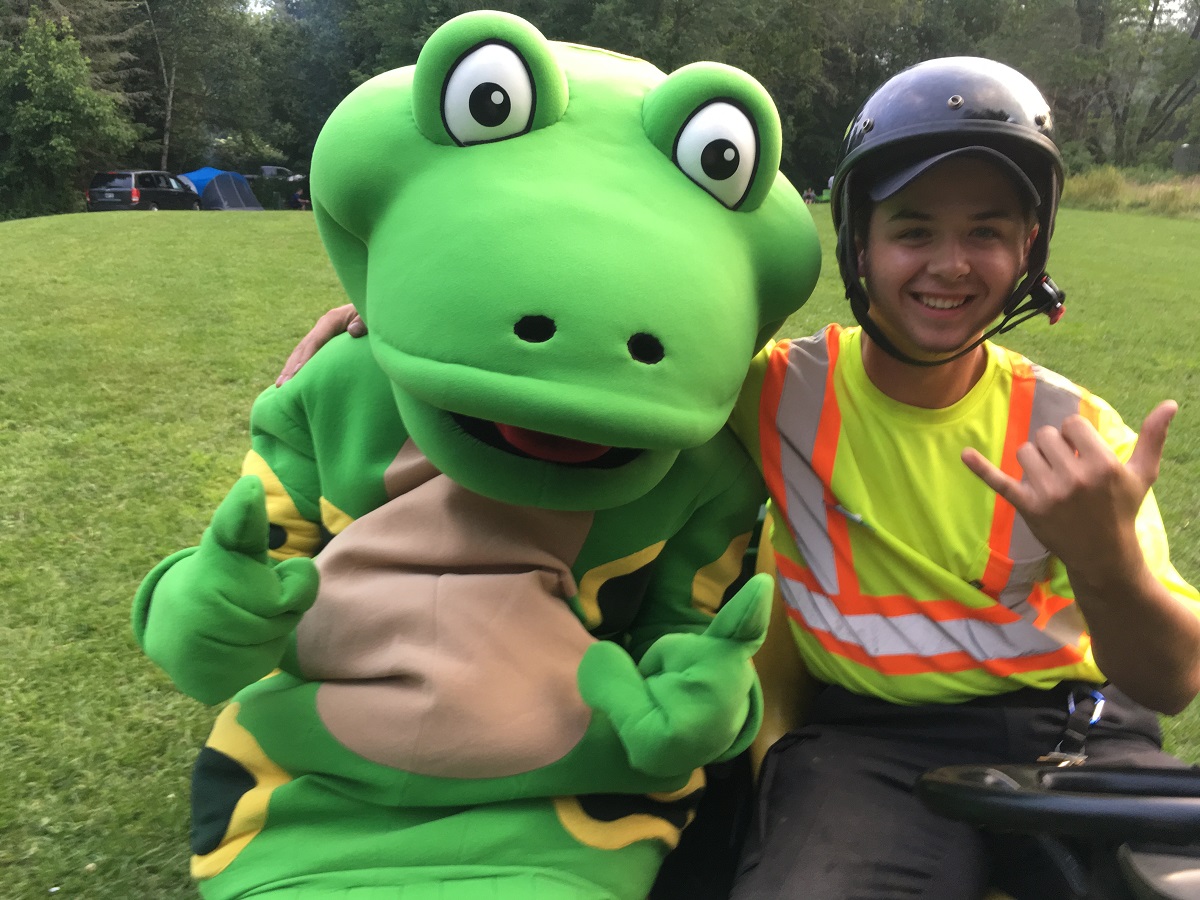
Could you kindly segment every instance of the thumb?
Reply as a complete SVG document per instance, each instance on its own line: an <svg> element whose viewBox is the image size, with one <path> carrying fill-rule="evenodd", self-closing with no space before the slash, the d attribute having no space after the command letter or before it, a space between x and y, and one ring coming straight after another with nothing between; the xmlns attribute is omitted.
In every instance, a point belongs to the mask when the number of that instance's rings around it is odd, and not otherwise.
<svg viewBox="0 0 1200 900"><path fill-rule="evenodd" d="M1151 411L1144 420L1136 445L1126 467L1139 475L1149 488L1157 479L1169 426L1178 409L1177 403L1171 399L1162 402Z"/></svg>
<svg viewBox="0 0 1200 900"><path fill-rule="evenodd" d="M227 551L244 554L266 562L269 545L269 526L265 503L265 492L261 481L257 476L246 475L236 482L215 512L210 527L203 538L205 542L212 541L218 547Z"/></svg>
<svg viewBox="0 0 1200 900"><path fill-rule="evenodd" d="M770 617L773 583L771 575L760 573L751 578L733 597L724 604L706 628L705 635L744 644L754 653L764 640Z"/></svg>

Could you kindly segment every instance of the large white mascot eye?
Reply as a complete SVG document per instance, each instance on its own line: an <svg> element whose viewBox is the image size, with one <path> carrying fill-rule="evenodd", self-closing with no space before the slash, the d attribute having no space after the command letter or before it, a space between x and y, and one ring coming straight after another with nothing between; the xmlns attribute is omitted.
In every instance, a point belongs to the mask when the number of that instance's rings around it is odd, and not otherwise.
<svg viewBox="0 0 1200 900"><path fill-rule="evenodd" d="M690 178L730 209L736 209L748 192L757 161L758 143L755 129L749 117L738 107L728 102L714 101L698 109L684 125L675 143L675 164Z"/></svg>
<svg viewBox="0 0 1200 900"><path fill-rule="evenodd" d="M522 134L530 129L533 117L534 89L530 72L522 58L510 47L496 43L488 43L470 52L458 62L448 76L443 96L443 118L448 132L459 144L464 145L496 141Z"/></svg>

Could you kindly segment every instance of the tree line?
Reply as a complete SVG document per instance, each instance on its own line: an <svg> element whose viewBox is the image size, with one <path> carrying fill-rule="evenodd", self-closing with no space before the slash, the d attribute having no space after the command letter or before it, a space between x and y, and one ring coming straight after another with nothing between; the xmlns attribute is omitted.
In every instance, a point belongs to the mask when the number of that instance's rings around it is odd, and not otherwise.
<svg viewBox="0 0 1200 900"><path fill-rule="evenodd" d="M1070 171L1101 164L1166 169L1174 148L1200 139L1200 0L842 0L830 4L799 0L499 0L484 4L448 0L0 0L0 219L81 209L81 190L92 170L120 167L160 168L182 173L207 164L240 172L272 163L306 172L317 132L336 103L358 84L381 72L414 62L427 36L443 21L474 8L504 9L529 19L550 38L598 46L647 59L667 71L696 60L715 60L744 68L764 84L778 104L784 130L783 169L800 189L826 185L846 123L871 89L896 71L921 59L951 55L987 55L1019 68L1043 88L1055 112L1057 133Z"/></svg>

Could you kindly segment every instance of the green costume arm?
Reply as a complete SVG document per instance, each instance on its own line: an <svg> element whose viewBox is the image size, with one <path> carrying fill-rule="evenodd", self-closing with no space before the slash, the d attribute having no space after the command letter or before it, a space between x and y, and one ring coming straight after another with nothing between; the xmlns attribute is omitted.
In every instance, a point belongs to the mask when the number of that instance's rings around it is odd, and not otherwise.
<svg viewBox="0 0 1200 900"><path fill-rule="evenodd" d="M251 416L251 449L243 465L243 474L255 474L262 478L267 494L267 503L270 522L277 529L272 537L272 552L278 557L315 554L317 548L321 490L319 471L314 456L311 436L302 418L304 409L294 410L301 390L287 391L290 382L281 389L269 388L256 399Z"/></svg>
<svg viewBox="0 0 1200 900"><path fill-rule="evenodd" d="M314 556L333 534L339 533L349 522L387 503L384 472L408 437L397 413L391 388L372 356L368 342L342 335L332 340L281 388L270 387L257 398L251 416L252 449L242 471L263 477L272 531L272 556L281 559L299 555Z"/></svg>
<svg viewBox="0 0 1200 900"><path fill-rule="evenodd" d="M666 543L655 562L645 601L629 630L629 652L638 660L660 636L681 631L701 632L726 599L728 590L741 573L745 552L767 492L753 461L725 428L710 442L680 464L693 467L693 473L682 473L690 480L699 468L707 480L686 512L686 519Z"/></svg>

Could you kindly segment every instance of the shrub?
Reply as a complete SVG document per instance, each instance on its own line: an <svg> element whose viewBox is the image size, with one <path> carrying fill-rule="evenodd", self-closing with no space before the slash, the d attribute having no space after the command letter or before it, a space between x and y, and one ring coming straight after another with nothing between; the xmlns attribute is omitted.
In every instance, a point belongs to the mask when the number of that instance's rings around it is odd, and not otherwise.
<svg viewBox="0 0 1200 900"><path fill-rule="evenodd" d="M1070 175L1080 174L1092 168L1095 164L1094 157L1084 141L1070 141L1062 144L1060 149L1065 171Z"/></svg>
<svg viewBox="0 0 1200 900"><path fill-rule="evenodd" d="M1102 166L1068 178L1065 185L1063 201L1064 205L1093 210L1113 210L1120 207L1124 198L1126 187L1125 179L1117 169L1111 166Z"/></svg>
<svg viewBox="0 0 1200 900"><path fill-rule="evenodd" d="M1134 210L1171 218L1200 218L1200 177L1184 178L1145 166L1122 171L1106 166L1067 178L1062 202L1064 206L1097 210Z"/></svg>
<svg viewBox="0 0 1200 900"><path fill-rule="evenodd" d="M1121 169L1121 172L1127 181L1140 185L1155 185L1172 179L1176 174L1171 168L1151 163L1143 163L1135 167Z"/></svg>
<svg viewBox="0 0 1200 900"><path fill-rule="evenodd" d="M1147 206L1149 211L1160 215L1178 217L1183 215L1188 211L1189 206L1183 186L1179 184L1161 184L1152 186L1149 192Z"/></svg>

